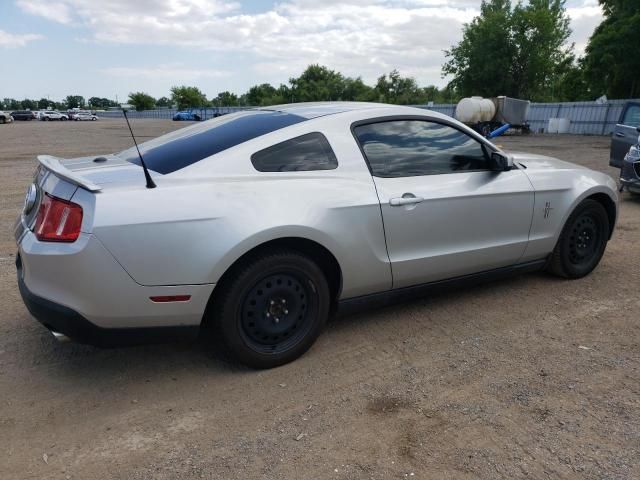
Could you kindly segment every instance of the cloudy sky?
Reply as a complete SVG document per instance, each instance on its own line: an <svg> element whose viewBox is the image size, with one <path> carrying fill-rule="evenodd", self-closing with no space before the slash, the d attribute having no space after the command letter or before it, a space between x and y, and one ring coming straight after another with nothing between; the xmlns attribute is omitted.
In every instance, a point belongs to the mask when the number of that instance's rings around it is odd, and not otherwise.
<svg viewBox="0 0 640 480"><path fill-rule="evenodd" d="M0 0L0 64L4 73L0 86L0 97L60 99L69 93L123 99L132 91L145 91L157 97L166 95L173 84L197 85L210 97L226 89L240 94L253 84L268 82L275 84L285 83L290 76L297 76L309 63L320 63L350 76L362 76L366 82L373 83L378 76L395 68L403 74L415 77L421 85L445 85L439 73L444 57L442 51L461 39L461 26L479 13L480 0L263 0L231 1L221 0ZM574 32L571 38L579 54L602 16L596 0L566 0Z"/></svg>

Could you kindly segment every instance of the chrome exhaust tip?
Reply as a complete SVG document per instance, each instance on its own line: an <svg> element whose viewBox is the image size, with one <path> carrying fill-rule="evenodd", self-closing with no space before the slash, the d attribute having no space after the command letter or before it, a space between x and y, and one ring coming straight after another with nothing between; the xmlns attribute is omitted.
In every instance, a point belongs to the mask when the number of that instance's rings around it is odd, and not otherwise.
<svg viewBox="0 0 640 480"><path fill-rule="evenodd" d="M51 332L54 337L58 342L63 343L67 343L71 341L71 339L65 335L61 333L51 330Z"/></svg>

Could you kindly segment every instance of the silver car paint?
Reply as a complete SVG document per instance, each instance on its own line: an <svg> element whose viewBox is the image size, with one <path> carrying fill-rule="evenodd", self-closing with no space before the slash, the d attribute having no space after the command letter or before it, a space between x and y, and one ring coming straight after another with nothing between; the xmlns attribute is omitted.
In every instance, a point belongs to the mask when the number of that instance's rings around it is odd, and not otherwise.
<svg viewBox="0 0 640 480"><path fill-rule="evenodd" d="M605 174L588 169L584 167L550 157L516 152L513 156L515 162L521 162L527 166L525 171L535 189L535 202L532 225L527 248L521 261L527 261L542 257L549 253L554 248L560 233L568 217L577 205L587 197L599 193L603 193L610 197L617 205L617 186L614 180ZM548 203L550 209L545 217L545 209Z"/></svg>
<svg viewBox="0 0 640 480"><path fill-rule="evenodd" d="M583 197L601 191L617 202L614 181L603 175L577 166L532 155L513 157L527 167L498 174L477 172L397 179L374 179L349 128L354 122L377 117L407 115L448 121L478 139L470 129L441 114L407 107L368 105L364 108L309 120L248 141L169 175L154 175L158 189L145 189L140 167L124 164L114 155L98 166L85 159L64 162L66 167L103 188L96 194L48 175L59 193L84 207L82 239L73 244L40 243L28 229L18 241L28 288L36 294L72 308L102 327L199 325L209 296L225 271L246 252L268 241L285 237L305 238L323 246L333 254L342 269L342 299L435 280L545 257L553 249L565 219ZM252 167L250 155L277 142L315 131L325 134L339 161L338 169L312 172L262 173ZM419 193L427 200L414 208L389 206L389 199L408 192ZM149 295L192 294L190 302L153 304ZM543 209L546 201L551 202L553 215L543 219ZM387 252L382 217L392 258Z"/></svg>

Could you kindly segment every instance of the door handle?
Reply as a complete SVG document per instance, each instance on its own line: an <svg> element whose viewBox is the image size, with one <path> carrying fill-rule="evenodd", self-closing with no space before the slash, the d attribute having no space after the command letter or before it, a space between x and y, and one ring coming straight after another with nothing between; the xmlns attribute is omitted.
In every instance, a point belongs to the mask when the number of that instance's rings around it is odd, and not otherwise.
<svg viewBox="0 0 640 480"><path fill-rule="evenodd" d="M389 202L390 206L400 206L416 204L420 203L424 201L424 197L408 196L402 196L404 197L391 198Z"/></svg>
<svg viewBox="0 0 640 480"><path fill-rule="evenodd" d="M625 137L625 134L621 132L617 132L616 131L615 136L620 137Z"/></svg>

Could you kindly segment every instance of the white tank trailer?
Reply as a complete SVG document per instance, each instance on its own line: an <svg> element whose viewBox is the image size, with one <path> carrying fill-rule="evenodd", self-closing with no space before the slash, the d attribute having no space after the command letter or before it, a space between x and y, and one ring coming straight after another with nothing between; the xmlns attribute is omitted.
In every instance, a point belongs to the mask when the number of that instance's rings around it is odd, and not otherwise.
<svg viewBox="0 0 640 480"><path fill-rule="evenodd" d="M530 104L530 101L511 98L504 96L500 96L493 98L486 98L474 96L461 99L457 105L454 116L458 120L468 125L485 137L492 131L506 124L511 125L511 128L519 129L524 133L529 133L530 131L527 121Z"/></svg>

